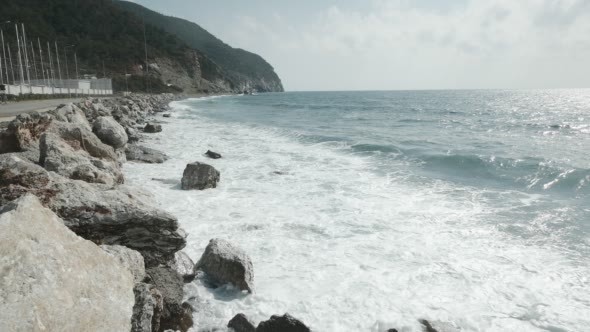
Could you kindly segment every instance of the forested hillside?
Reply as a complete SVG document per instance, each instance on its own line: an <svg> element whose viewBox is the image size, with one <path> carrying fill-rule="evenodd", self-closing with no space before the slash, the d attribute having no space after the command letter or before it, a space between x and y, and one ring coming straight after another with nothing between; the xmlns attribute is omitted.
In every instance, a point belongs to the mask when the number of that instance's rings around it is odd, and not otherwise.
<svg viewBox="0 0 590 332"><path fill-rule="evenodd" d="M241 85L241 89L255 89L263 91L283 91L283 87L280 79L271 65L258 55L238 48L233 48L217 38L197 24L183 19L163 15L148 9L138 4L126 1L116 1L117 4L128 11L142 17L151 24L175 35L188 45L202 52L221 67L226 75L236 84Z"/></svg>
<svg viewBox="0 0 590 332"><path fill-rule="evenodd" d="M173 34L151 23L149 18L140 16L122 8L111 0L2 0L0 7L0 22L11 21L25 24L28 39L35 42L39 37L44 47L48 41L53 44L56 40L63 61L65 46L72 45L68 50L68 58L72 63L73 53L77 54L80 76L84 74L113 77L115 86L119 90L125 89L125 73L132 74L127 80L131 91L140 91L161 92L166 91L203 92L219 92L242 91L243 87L236 78L229 75L231 69L221 68L221 64L210 60L207 54L198 50ZM12 43L12 50L16 50L16 38L13 24L1 25L8 43ZM147 65L144 45L144 31L147 44ZM146 79L146 65L149 66L149 75ZM253 69L251 74L255 76L258 69Z"/></svg>

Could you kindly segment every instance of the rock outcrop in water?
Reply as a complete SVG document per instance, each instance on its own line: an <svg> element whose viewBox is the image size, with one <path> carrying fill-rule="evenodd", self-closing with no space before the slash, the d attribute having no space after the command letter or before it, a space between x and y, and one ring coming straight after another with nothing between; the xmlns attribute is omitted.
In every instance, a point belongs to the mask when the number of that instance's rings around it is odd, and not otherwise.
<svg viewBox="0 0 590 332"><path fill-rule="evenodd" d="M90 241L82 239L65 227L56 214L41 205L38 199L32 195L26 195L13 202L3 205L0 217L0 270L2 274L0 281L0 331L129 331L131 314L134 303L132 275L115 260Z"/></svg>
<svg viewBox="0 0 590 332"><path fill-rule="evenodd" d="M274 332L278 331L285 332L310 332L310 329L303 323L297 319L287 313L282 316L274 315L267 321L260 322L255 332Z"/></svg>
<svg viewBox="0 0 590 332"><path fill-rule="evenodd" d="M251 293L254 287L254 281L253 264L248 256L244 251L227 241L220 239L212 239L209 243L199 261L195 266L195 270L204 272L212 283L219 286L229 283L241 290L245 290Z"/></svg>
<svg viewBox="0 0 590 332"><path fill-rule="evenodd" d="M187 190L196 189L200 190L204 190L210 188L216 188L217 184L220 180L220 173L213 167L207 164L202 163L198 162L195 162L187 165L183 173L181 184L182 189Z"/></svg>

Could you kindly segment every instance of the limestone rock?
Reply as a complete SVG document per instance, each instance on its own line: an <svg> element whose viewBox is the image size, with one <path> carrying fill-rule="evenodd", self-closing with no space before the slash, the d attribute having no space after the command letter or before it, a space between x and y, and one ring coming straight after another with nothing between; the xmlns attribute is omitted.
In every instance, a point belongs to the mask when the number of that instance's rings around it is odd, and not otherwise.
<svg viewBox="0 0 590 332"><path fill-rule="evenodd" d="M303 323L287 313L282 316L274 315L267 321L260 322L255 332L274 332L278 331L285 332L310 332L310 329Z"/></svg>
<svg viewBox="0 0 590 332"><path fill-rule="evenodd" d="M175 253L174 259L171 263L171 268L175 271L183 278L185 282L190 282L195 278L195 274L194 267L195 265L191 258L183 251L179 251Z"/></svg>
<svg viewBox="0 0 590 332"><path fill-rule="evenodd" d="M125 130L114 118L110 117L99 117L94 121L93 126L93 131L96 135L102 142L111 146L115 148L115 149L123 147L128 142L128 138L127 134Z"/></svg>
<svg viewBox="0 0 590 332"><path fill-rule="evenodd" d="M170 329L185 332L193 325L192 316L193 308L187 303L183 303L183 287L184 285L182 277L175 271L169 268L161 267L148 268L147 273L150 283L154 285L160 292L163 298L163 309L160 321L160 330Z"/></svg>
<svg viewBox="0 0 590 332"><path fill-rule="evenodd" d="M73 179L82 180L91 183L100 183L112 186L116 184L121 184L124 180L123 175L118 163L111 161L106 161L93 157L76 143L64 141L56 133L46 133L41 136L40 143L40 157L39 162L43 167L49 171L53 171L63 176Z"/></svg>
<svg viewBox="0 0 590 332"><path fill-rule="evenodd" d="M174 253L186 245L186 234L179 226L175 217L153 207L154 203L140 191L124 186L118 186L116 191L108 185L92 184L81 181L67 179L13 155L0 155L0 203L3 205L29 193L39 197L43 204L58 214L67 226L79 235L94 242L109 245L122 245L141 252L147 266L166 264L174 258Z"/></svg>
<svg viewBox="0 0 590 332"><path fill-rule="evenodd" d="M133 144L128 144L125 151L127 160L132 161L136 161L146 163L162 163L168 159L168 158L164 153L157 150L137 145Z"/></svg>
<svg viewBox="0 0 590 332"><path fill-rule="evenodd" d="M0 133L0 153L21 152L38 149L38 142L39 138L47 129L51 125L52 121L51 117L46 114L40 114L36 112L32 112L28 114L20 114L5 127Z"/></svg>
<svg viewBox="0 0 590 332"><path fill-rule="evenodd" d="M184 190L188 190L195 189L202 190L210 188L216 188L217 184L220 180L220 173L213 167L207 164L202 163L198 162L193 162L195 163L188 164L183 172L183 176L181 182L181 188Z"/></svg>
<svg viewBox="0 0 590 332"><path fill-rule="evenodd" d="M64 219L66 225L80 236L98 243L123 245L140 252L144 258L146 266L154 266L160 264L164 264L173 259L175 252L183 248L186 244L186 234L178 227L178 223L175 217L165 212L154 208L128 187L121 186L116 190L111 190L108 186L92 185L79 181L56 181L51 187L56 193L47 205Z"/></svg>
<svg viewBox="0 0 590 332"><path fill-rule="evenodd" d="M140 253L134 250L118 245L101 245L100 247L108 254L113 257L124 267L128 269L133 276L136 283L142 281L145 277L145 265L144 260Z"/></svg>
<svg viewBox="0 0 590 332"><path fill-rule="evenodd" d="M217 286L230 283L241 290L245 290L251 293L253 290L253 265L249 256L244 251L227 241L220 239L211 239L199 261L195 266L196 271L200 270L206 273L207 277Z"/></svg>
<svg viewBox="0 0 590 332"><path fill-rule="evenodd" d="M0 271L3 271L0 280L0 311L2 315L0 322L0 331L130 331L130 320L134 303L133 286L133 278L129 272L94 244L79 237L65 227L60 219L51 211L43 207L33 195L28 195L4 207L0 219Z"/></svg>
<svg viewBox="0 0 590 332"><path fill-rule="evenodd" d="M17 155L11 154L2 154L0 157L0 206L7 204L29 192L38 197L42 202L46 203L56 194L48 187L51 182L50 176L46 170L39 166L21 158Z"/></svg>
<svg viewBox="0 0 590 332"><path fill-rule="evenodd" d="M249 321L245 315L240 313L233 317L228 323L227 327L233 329L234 332L255 332L256 330L255 326Z"/></svg>
<svg viewBox="0 0 590 332"><path fill-rule="evenodd" d="M61 105L55 110L47 112L52 115L55 120L63 122L67 122L75 124L84 127L85 130L92 131L91 127L83 111L78 107L71 103L69 104Z"/></svg>
<svg viewBox="0 0 590 332"><path fill-rule="evenodd" d="M141 135L139 134L137 130L131 127L127 127L125 128L128 138L128 143L133 143L137 142L141 139Z"/></svg>
<svg viewBox="0 0 590 332"><path fill-rule="evenodd" d="M137 283L133 289L135 296L135 304L133 308L133 314L131 324L131 332L146 332L159 331L160 320L163 308L163 299L161 293L152 285L144 283Z"/></svg>
<svg viewBox="0 0 590 332"><path fill-rule="evenodd" d="M90 155L95 158L113 161L117 161L118 157L112 147L103 143L93 132L74 124L61 122L53 122L47 129L47 131L57 134L61 139L65 141L75 149L83 149Z"/></svg>
<svg viewBox="0 0 590 332"><path fill-rule="evenodd" d="M162 126L158 124L154 124L148 123L144 128L144 132L147 133L157 133L162 131Z"/></svg>

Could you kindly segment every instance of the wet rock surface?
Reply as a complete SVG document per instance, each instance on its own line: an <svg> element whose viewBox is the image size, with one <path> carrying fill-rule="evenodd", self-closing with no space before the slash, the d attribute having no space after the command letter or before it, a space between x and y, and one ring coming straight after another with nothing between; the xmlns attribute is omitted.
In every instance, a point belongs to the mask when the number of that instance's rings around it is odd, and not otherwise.
<svg viewBox="0 0 590 332"><path fill-rule="evenodd" d="M195 271L200 271L204 272L212 283L217 286L221 286L225 284L231 284L241 290L253 292L254 284L254 278L253 265L250 258L244 251L225 240L221 239L212 239L209 243L200 259L195 266Z"/></svg>
<svg viewBox="0 0 590 332"><path fill-rule="evenodd" d="M274 315L267 321L260 322L255 332L275 332L279 331L284 332L310 332L311 330L303 323L297 319L287 313L282 316Z"/></svg>
<svg viewBox="0 0 590 332"><path fill-rule="evenodd" d="M134 144L129 144L126 148L125 153L128 161L134 161L146 163L161 163L165 162L168 158L164 153L157 150Z"/></svg>
<svg viewBox="0 0 590 332"><path fill-rule="evenodd" d="M185 168L181 182L181 188L184 190L193 190L191 189L203 190L211 188L216 188L217 184L220 180L220 173L215 168L210 165L198 162L193 163L189 164Z"/></svg>

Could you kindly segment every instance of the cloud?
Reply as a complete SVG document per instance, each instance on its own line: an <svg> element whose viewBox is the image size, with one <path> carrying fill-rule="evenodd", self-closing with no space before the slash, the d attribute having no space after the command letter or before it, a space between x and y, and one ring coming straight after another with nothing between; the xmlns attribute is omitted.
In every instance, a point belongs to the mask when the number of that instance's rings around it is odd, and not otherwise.
<svg viewBox="0 0 590 332"><path fill-rule="evenodd" d="M365 10L352 9L342 5L332 6L314 14L302 24L284 12L268 17L241 17L232 39L245 47L252 46L268 57L286 79L287 87L291 84L299 90L311 86L319 89L332 87L336 89L357 88L379 89L398 88L527 87L590 84L575 70L575 66L586 66L580 71L590 74L585 60L590 56L590 0L501 0L441 1L375 0L367 3ZM313 72L314 82L308 78Z"/></svg>

